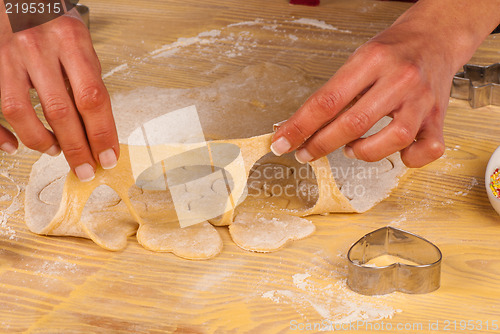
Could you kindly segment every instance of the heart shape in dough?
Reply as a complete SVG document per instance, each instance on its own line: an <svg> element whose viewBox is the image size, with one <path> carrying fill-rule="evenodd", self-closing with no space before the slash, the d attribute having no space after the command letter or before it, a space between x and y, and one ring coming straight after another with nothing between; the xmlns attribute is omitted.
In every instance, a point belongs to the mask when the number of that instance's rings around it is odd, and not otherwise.
<svg viewBox="0 0 500 334"><path fill-rule="evenodd" d="M215 228L210 223L206 222L182 228L181 228L176 220L168 223L155 223L143 225L137 232L137 239L142 246L147 249L160 252L170 252L182 258L193 260L200 260L213 258L221 252L223 245L221 237Z"/></svg>
<svg viewBox="0 0 500 334"><path fill-rule="evenodd" d="M268 213L254 213L244 212L235 217L233 222L229 227L229 231L232 239L241 249L258 252L270 252L280 249L290 242L296 240L302 239L314 233L315 229L315 225L309 220L294 216L284 214Z"/></svg>

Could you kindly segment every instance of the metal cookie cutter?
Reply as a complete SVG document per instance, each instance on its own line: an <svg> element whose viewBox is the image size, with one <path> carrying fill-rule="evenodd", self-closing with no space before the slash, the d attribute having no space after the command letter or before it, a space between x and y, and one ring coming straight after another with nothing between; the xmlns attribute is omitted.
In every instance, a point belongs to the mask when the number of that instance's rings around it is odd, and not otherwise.
<svg viewBox="0 0 500 334"><path fill-rule="evenodd" d="M414 294L429 293L439 288L442 253L436 246L424 238L402 230L387 226L374 231L367 234L357 241L349 250L347 255L348 261L348 286L355 292L366 295L380 295L397 291ZM393 263L389 265L379 266L368 264L369 261L383 255L388 255L407 260L416 264Z"/></svg>
<svg viewBox="0 0 500 334"><path fill-rule="evenodd" d="M86 6L82 4L78 4L79 0L69 0L69 1L72 6L71 8L75 7L75 9L78 13L81 19L88 29L90 28L90 12L89 7ZM73 16L70 10L65 15Z"/></svg>
<svg viewBox="0 0 500 334"><path fill-rule="evenodd" d="M463 67L464 71L458 73L454 76L450 95L455 98L468 100L472 108L477 108L489 105L495 105L500 106L500 63L496 63L488 66L483 66L467 64Z"/></svg>
<svg viewBox="0 0 500 334"><path fill-rule="evenodd" d="M83 21L87 28L90 28L90 20L89 7L86 6L81 4L76 4L75 6Z"/></svg>

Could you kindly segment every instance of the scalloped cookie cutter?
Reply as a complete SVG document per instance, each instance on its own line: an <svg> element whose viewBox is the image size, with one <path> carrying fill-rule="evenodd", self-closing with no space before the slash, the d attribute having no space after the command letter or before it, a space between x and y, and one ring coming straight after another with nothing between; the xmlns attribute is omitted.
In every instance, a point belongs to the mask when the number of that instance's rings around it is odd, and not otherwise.
<svg viewBox="0 0 500 334"><path fill-rule="evenodd" d="M398 291L411 294L417 294L428 293L438 289L440 285L440 275L442 254L438 247L420 236L395 228L387 226L368 233L351 246L347 255L348 261L348 285L353 291L365 295L380 295ZM370 261L385 255L396 257L408 261L395 262L391 264L380 266L369 264Z"/></svg>
<svg viewBox="0 0 500 334"><path fill-rule="evenodd" d="M496 63L491 65L485 66L467 64L463 66L464 71L456 74L453 79L450 96L454 98L468 100L472 108L477 108L489 105L493 105L500 106L500 63Z"/></svg>

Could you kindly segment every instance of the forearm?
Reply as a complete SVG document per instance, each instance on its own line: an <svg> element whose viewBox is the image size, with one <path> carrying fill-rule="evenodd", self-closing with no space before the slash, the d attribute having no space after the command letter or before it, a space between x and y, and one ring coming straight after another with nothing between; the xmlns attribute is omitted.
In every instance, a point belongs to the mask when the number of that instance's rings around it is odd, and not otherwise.
<svg viewBox="0 0 500 334"><path fill-rule="evenodd" d="M467 62L482 42L500 23L500 0L478 0L474 1L468 0L420 0L399 18L395 22L392 27L400 26L409 32L423 37L427 41L428 47L449 59L450 71L454 72Z"/></svg>
<svg viewBox="0 0 500 334"><path fill-rule="evenodd" d="M420 167L440 157L445 149L443 133L444 118L449 99L452 77L461 66L467 62L485 38L500 22L500 0L420 0L396 20L394 24L358 48L328 82L307 100L302 107L277 130L273 138L273 152L281 154L295 150L298 162L310 162L345 145L344 151L347 156L367 161L377 161L399 150L405 164L410 167ZM382 131L365 138L361 137L383 116L389 116L393 119ZM345 110L349 104L358 95L362 95L354 104Z"/></svg>

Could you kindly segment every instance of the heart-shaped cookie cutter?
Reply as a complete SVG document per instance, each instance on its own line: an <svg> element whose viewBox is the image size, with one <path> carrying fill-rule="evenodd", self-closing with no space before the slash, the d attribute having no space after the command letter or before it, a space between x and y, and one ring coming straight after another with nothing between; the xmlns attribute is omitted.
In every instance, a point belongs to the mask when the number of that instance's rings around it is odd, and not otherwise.
<svg viewBox="0 0 500 334"><path fill-rule="evenodd" d="M398 291L413 294L429 293L439 288L442 254L438 247L422 237L390 226L387 226L368 233L351 246L347 255L348 261L348 286L355 292L366 295L380 295ZM375 266L366 264L371 260L383 255L390 255L414 262L416 265L400 263L394 263L384 266Z"/></svg>

